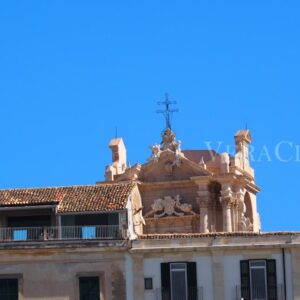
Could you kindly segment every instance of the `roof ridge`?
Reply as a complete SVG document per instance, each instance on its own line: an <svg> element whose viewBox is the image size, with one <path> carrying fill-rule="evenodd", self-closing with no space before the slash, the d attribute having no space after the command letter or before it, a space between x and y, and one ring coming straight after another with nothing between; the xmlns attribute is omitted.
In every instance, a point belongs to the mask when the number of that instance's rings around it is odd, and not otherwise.
<svg viewBox="0 0 300 300"><path fill-rule="evenodd" d="M86 187L95 187L107 185L126 185L132 184L132 185L136 184L134 182L124 181L122 182L103 182L95 184L77 185L70 185L54 186L32 187L14 188L10 188L6 189L4 188L0 188L0 192L5 191L15 191L28 190L47 189L54 189L67 188Z"/></svg>

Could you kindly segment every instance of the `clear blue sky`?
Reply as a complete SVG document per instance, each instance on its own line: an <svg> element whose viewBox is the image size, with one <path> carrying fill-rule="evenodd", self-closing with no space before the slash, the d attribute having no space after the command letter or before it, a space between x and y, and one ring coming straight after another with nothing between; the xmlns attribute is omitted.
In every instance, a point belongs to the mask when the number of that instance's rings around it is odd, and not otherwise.
<svg viewBox="0 0 300 300"><path fill-rule="evenodd" d="M300 143L299 121L300 99L300 34L299 1L38 1L22 1L2 1L0 8L0 131L1 135L0 162L0 188L89 184L103 179L105 165L110 162L110 152L107 145L116 128L125 141L130 162L145 162L150 154L149 145L160 141L160 134L164 126L162 116L156 114L156 102L163 99L166 91L177 101L180 112L173 117L173 127L184 149L205 149L205 141L233 144L233 135L247 123L252 132L256 159L265 145L270 153L272 161L268 162L266 158L252 163L256 170L257 184L263 189L257 200L264 230L300 230L299 201L300 162L295 161L297 147ZM285 159L294 154L293 161L284 163L274 157L275 146L281 141L289 141L294 145L283 144L281 154Z"/></svg>

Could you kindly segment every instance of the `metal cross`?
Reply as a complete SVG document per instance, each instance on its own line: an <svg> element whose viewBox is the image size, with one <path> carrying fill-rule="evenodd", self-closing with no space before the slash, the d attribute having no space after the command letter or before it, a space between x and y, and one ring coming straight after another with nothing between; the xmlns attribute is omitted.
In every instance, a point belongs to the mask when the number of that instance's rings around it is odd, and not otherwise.
<svg viewBox="0 0 300 300"><path fill-rule="evenodd" d="M171 119L172 115L174 112L178 112L178 109L170 109L170 105L174 104L178 104L177 103L176 101L170 101L167 92L165 95L165 101L161 101L157 103L160 105L165 105L165 110L158 110L155 112L164 114L166 121L166 130L167 128L171 129Z"/></svg>

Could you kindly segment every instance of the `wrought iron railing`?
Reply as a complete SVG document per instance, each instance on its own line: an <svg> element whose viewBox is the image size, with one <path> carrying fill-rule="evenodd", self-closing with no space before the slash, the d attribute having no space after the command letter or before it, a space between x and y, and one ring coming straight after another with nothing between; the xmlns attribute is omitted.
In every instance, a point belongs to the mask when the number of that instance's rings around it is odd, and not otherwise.
<svg viewBox="0 0 300 300"><path fill-rule="evenodd" d="M156 300L203 300L203 287L188 287L186 291L185 296L180 295L172 294L170 289L168 289L160 288L156 289Z"/></svg>
<svg viewBox="0 0 300 300"><path fill-rule="evenodd" d="M271 291L269 290L265 287L246 287L236 286L236 300L285 300L284 291L284 286L282 285L277 285L273 287L272 287ZM270 294L267 293L272 293Z"/></svg>
<svg viewBox="0 0 300 300"><path fill-rule="evenodd" d="M50 227L12 227L0 228L0 242L13 241L28 241L63 240L86 240L95 239L104 240L121 239L125 239L127 234L126 229L121 226L115 225L103 225L99 226L72 226Z"/></svg>

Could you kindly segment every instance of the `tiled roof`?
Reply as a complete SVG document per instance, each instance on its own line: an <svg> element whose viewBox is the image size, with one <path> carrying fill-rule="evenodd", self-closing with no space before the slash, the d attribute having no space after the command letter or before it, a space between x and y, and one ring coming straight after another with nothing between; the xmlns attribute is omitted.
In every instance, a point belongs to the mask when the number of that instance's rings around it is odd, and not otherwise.
<svg viewBox="0 0 300 300"><path fill-rule="evenodd" d="M126 209L127 200L134 186L132 183L126 183L110 184L106 183L103 184L80 186L55 187L43 188L15 189L5 190L0 190L0 207L15 206L49 205L56 204L58 205L58 212L62 213L67 212L101 211L109 211Z"/></svg>

